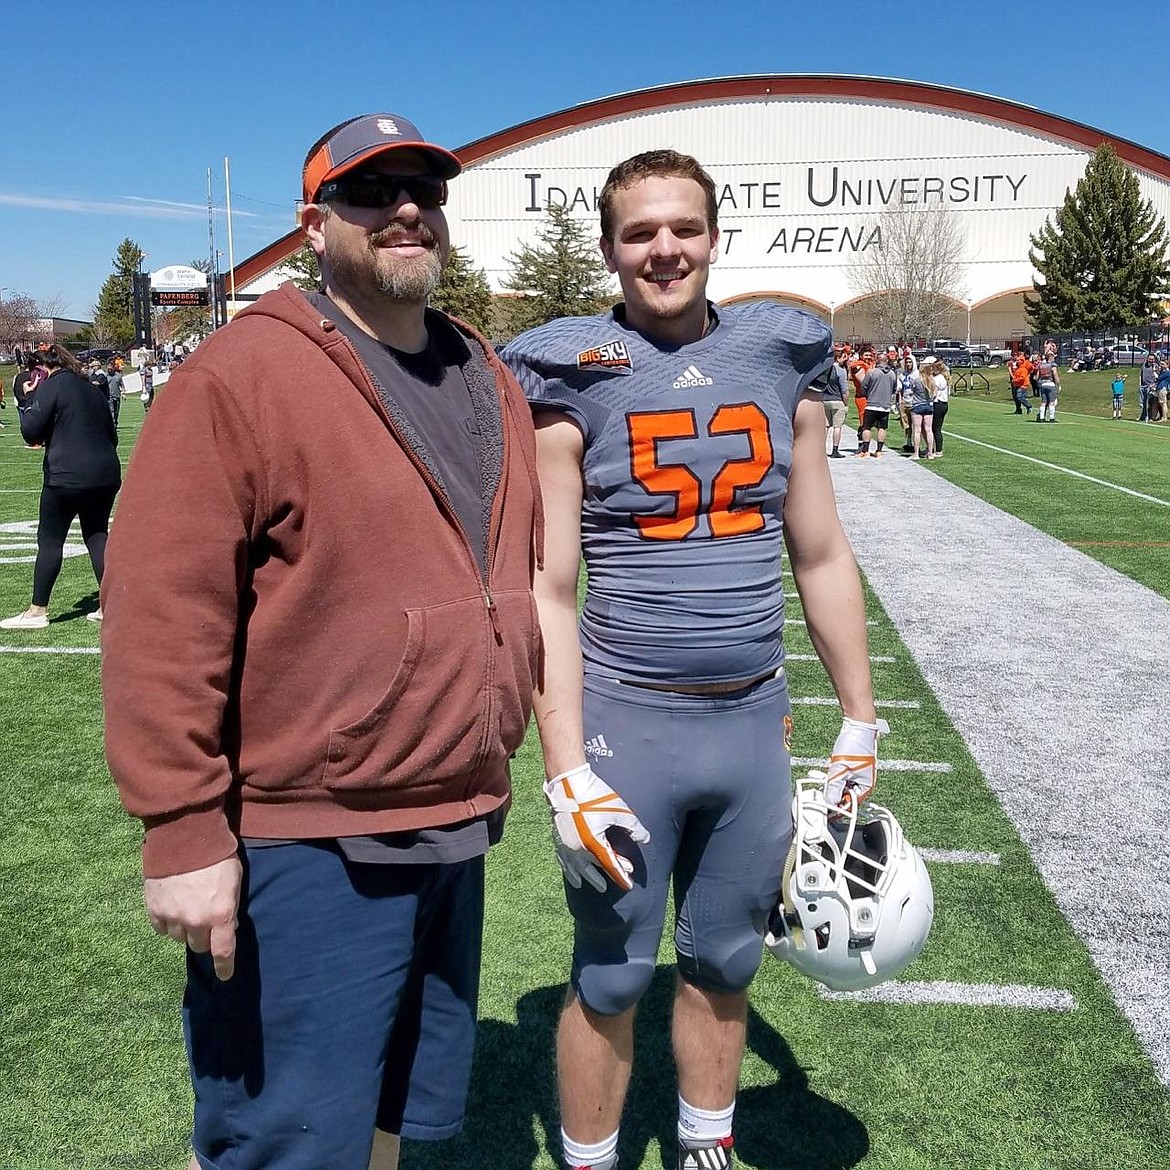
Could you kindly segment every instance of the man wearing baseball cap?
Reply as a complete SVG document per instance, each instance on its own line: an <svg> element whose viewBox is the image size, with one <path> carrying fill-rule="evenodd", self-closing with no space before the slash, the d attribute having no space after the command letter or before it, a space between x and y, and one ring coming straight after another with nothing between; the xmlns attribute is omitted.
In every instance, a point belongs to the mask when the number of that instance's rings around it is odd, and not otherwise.
<svg viewBox="0 0 1170 1170"><path fill-rule="evenodd" d="M508 759L524 738L539 646L530 579L541 549L532 421L517 384L476 331L427 307L450 247L443 206L460 161L396 113L357 117L323 134L304 160L302 227L320 262L321 290L306 295L290 283L264 295L182 363L144 430L125 483L103 591L103 672L108 760L126 809L144 822L145 899L153 927L188 947L184 1024L195 1094L192 1167L204 1170L357 1170L394 1165L398 1135L433 1141L459 1132L470 1071L479 974L484 853L499 837L509 797Z"/></svg>

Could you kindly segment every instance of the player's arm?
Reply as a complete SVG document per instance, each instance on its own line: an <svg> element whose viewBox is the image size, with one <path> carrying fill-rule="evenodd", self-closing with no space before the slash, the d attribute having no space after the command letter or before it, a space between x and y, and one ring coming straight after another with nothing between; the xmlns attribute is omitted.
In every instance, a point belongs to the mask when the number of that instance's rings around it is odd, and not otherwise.
<svg viewBox="0 0 1170 1170"><path fill-rule="evenodd" d="M824 448L823 414L814 394L806 393L798 404L795 416L792 466L784 509L785 542L812 643L829 675L845 716L868 724L875 721L866 632L864 600L857 565L839 520Z"/></svg>
<svg viewBox="0 0 1170 1170"><path fill-rule="evenodd" d="M577 587L580 559L580 522L583 497L582 470L584 443L580 429L564 417L542 411L536 415L537 461L545 513L545 554L543 568L536 573L534 588L543 641L543 658L533 703L548 777L543 788L552 812L559 860L570 884L579 888L585 880L602 892L610 881L625 891L632 888L632 863L615 852L607 836L611 828L623 828L635 842L647 842L650 836L627 805L591 768L585 759L583 716L583 666L577 630Z"/></svg>
<svg viewBox="0 0 1170 1170"><path fill-rule="evenodd" d="M806 393L799 402L794 421L793 459L784 514L786 542L795 582L802 601L809 635L838 696L845 717L829 758L825 795L831 804L854 809L866 799L876 784L878 736L888 728L876 718L869 664L863 595L858 568L840 523L824 451L823 436L814 396Z"/></svg>
<svg viewBox="0 0 1170 1170"><path fill-rule="evenodd" d="M583 488L582 480L583 436L577 425L561 414L542 410L535 415L537 463L545 514L545 566L535 574L534 587L544 649L534 701L534 711L541 740L547 776L552 777L585 763L582 706L582 661L577 629L577 589L580 561L580 529Z"/></svg>

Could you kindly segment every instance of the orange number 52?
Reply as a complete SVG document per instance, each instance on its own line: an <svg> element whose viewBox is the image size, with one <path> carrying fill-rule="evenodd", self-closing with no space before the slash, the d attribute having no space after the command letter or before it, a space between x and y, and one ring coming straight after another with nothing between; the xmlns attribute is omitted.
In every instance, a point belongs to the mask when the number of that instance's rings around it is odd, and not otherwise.
<svg viewBox="0 0 1170 1170"><path fill-rule="evenodd" d="M633 519L643 537L662 540L682 540L695 531L702 508L703 482L686 463L664 464L658 458L658 443L666 439L698 439L697 421L693 409L629 414L627 418L633 476L650 494L675 496L675 510L669 515L634 515ZM719 406L707 427L708 436L743 434L748 438L749 454L743 458L728 460L713 478L707 515L714 538L752 533L765 525L760 504L732 509L737 489L758 486L773 463L773 451L766 414L754 403Z"/></svg>

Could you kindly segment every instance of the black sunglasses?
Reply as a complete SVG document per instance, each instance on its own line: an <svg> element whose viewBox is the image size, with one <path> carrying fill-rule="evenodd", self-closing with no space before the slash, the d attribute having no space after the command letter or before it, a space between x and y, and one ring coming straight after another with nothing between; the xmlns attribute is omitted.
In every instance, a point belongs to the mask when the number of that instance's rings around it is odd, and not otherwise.
<svg viewBox="0 0 1170 1170"><path fill-rule="evenodd" d="M393 206L398 202L401 192L405 191L410 201L421 209L434 209L444 205L447 200L448 190L446 181L431 175L413 175L407 176L373 173L338 179L323 185L317 197L318 202L339 202L356 208L379 209Z"/></svg>

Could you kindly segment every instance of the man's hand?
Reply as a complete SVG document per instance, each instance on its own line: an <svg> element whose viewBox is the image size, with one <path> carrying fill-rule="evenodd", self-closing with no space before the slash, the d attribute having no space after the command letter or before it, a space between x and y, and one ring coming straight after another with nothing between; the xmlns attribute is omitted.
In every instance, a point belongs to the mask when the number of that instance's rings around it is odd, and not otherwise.
<svg viewBox="0 0 1170 1170"><path fill-rule="evenodd" d="M613 850L607 838L608 831L614 827L626 830L633 841L645 844L651 836L625 802L586 763L546 781L543 788L551 806L558 856L567 879L574 888L581 888L583 878L601 892L606 890L606 875L623 890L631 890L632 864Z"/></svg>
<svg viewBox="0 0 1170 1170"><path fill-rule="evenodd" d="M857 809L871 794L876 784L876 754L879 735L889 733L888 723L880 719L871 724L845 717L829 760L828 777L825 787L825 800L832 807L837 807L846 812Z"/></svg>
<svg viewBox="0 0 1170 1170"><path fill-rule="evenodd" d="M153 929L184 944L197 953L211 952L216 975L222 982L230 979L234 970L237 916L242 869L239 859L234 856L202 869L161 878L145 879L144 898Z"/></svg>

